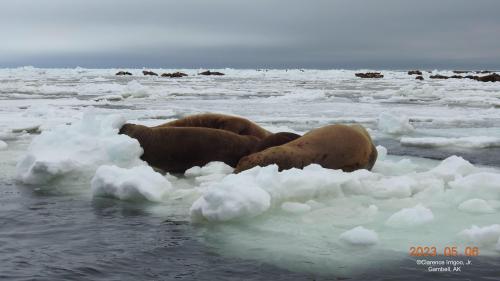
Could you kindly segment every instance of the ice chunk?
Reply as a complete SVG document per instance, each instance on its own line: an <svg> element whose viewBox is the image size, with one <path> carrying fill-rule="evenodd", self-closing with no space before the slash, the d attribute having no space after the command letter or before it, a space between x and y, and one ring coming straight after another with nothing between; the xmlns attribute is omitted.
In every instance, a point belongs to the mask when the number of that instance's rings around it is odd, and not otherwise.
<svg viewBox="0 0 500 281"><path fill-rule="evenodd" d="M146 87L141 84L135 80L131 80L133 81L128 82L125 88L122 93L123 98L131 97L136 98L141 98L146 97L150 95L148 87Z"/></svg>
<svg viewBox="0 0 500 281"><path fill-rule="evenodd" d="M311 206L310 206L307 204L300 203L296 202L285 202L281 205L281 209L287 212L292 213L303 213L307 212L311 210Z"/></svg>
<svg viewBox="0 0 500 281"><path fill-rule="evenodd" d="M409 118L403 115L399 116L389 113L384 112L379 115L378 122L378 129L384 133L393 134L403 134L412 132L414 130L413 126L409 122Z"/></svg>
<svg viewBox="0 0 500 281"><path fill-rule="evenodd" d="M480 136L476 136L474 137L460 137L456 138L434 137L425 137L417 138L403 137L400 141L402 145L410 146L425 147L441 147L452 146L470 148L477 148L500 147L500 138L496 137Z"/></svg>
<svg viewBox="0 0 500 281"><path fill-rule="evenodd" d="M495 209L489 205L487 201L480 199L471 199L461 203L458 207L458 209L465 212L474 213L491 213L495 211Z"/></svg>
<svg viewBox="0 0 500 281"><path fill-rule="evenodd" d="M461 157L454 155L449 157L444 160L436 167L430 170L429 173L433 174L433 176L437 176L441 178L446 181L448 181L468 175L478 170L469 162Z"/></svg>
<svg viewBox="0 0 500 281"><path fill-rule="evenodd" d="M343 195L343 188L352 192L366 193L367 186L359 187L363 184L361 179L377 176L365 170L361 170L350 173L346 173L339 170L330 170L314 164L306 167L302 170L298 169L292 169L279 172L276 164L265 167L256 167L238 174L227 175L222 181L213 183L207 187L202 197L195 202L191 209L191 214L198 218L204 217L209 220L223 220L236 219L240 217L249 217L258 215L264 212L272 206L279 206L286 201L305 201L326 196L337 197Z"/></svg>
<svg viewBox="0 0 500 281"><path fill-rule="evenodd" d="M91 182L92 191L94 196L112 197L124 200L146 200L154 202L160 202L165 200L172 188L171 184L165 177L158 173L148 166L139 166L128 169L122 168L115 166L103 165L98 168Z"/></svg>
<svg viewBox="0 0 500 281"><path fill-rule="evenodd" d="M185 171L185 176L193 177L210 175L213 174L228 174L232 173L234 169L230 166L223 162L215 161L214 161L209 163L202 167L196 166L195 166Z"/></svg>
<svg viewBox="0 0 500 281"><path fill-rule="evenodd" d="M52 130L45 131L34 138L28 149L27 153L20 161L17 166L17 178L25 184L42 184L52 179L69 173L73 171L84 172L89 169L92 174L98 166L104 164L113 164L121 166L131 166L141 162L139 158L143 151L138 141L127 136L118 134L119 129L125 121L120 115L97 116L88 111L81 120L71 125L59 126Z"/></svg>
<svg viewBox="0 0 500 281"><path fill-rule="evenodd" d="M3 150L7 149L8 145L7 143L1 140L0 141L0 150Z"/></svg>
<svg viewBox="0 0 500 281"><path fill-rule="evenodd" d="M377 159L372 171L386 175L394 175L394 176L407 174L416 171L419 166L415 164L409 159L402 159L396 162L388 160Z"/></svg>
<svg viewBox="0 0 500 281"><path fill-rule="evenodd" d="M412 186L418 184L415 180L407 176L396 177L384 178L380 180L372 182L371 186L372 192L373 197L378 198L401 198L410 197L412 193Z"/></svg>
<svg viewBox="0 0 500 281"><path fill-rule="evenodd" d="M204 219L212 221L226 221L238 218L254 217L266 211L271 205L271 199L270 195L247 176L233 175L229 175L223 179L220 183L216 183L213 188L209 189L203 196L193 203L190 210L193 221L200 221Z"/></svg>
<svg viewBox="0 0 500 281"><path fill-rule="evenodd" d="M434 216L431 210L425 207L421 203L412 208L404 208L394 214L386 221L386 225L397 228L401 228L415 226L424 224L429 222L433 220Z"/></svg>
<svg viewBox="0 0 500 281"><path fill-rule="evenodd" d="M340 234L340 240L351 245L362 246L369 246L374 245L378 243L378 236L376 232L372 230L367 229L361 226L359 226Z"/></svg>
<svg viewBox="0 0 500 281"><path fill-rule="evenodd" d="M463 200L469 198L474 198L490 200L500 200L500 173L481 172L479 173L475 173L462 178L459 178L451 182L449 182L449 186L453 188L448 192L452 194L455 200Z"/></svg>
<svg viewBox="0 0 500 281"><path fill-rule="evenodd" d="M376 148L378 156L377 157L377 161L380 160L385 160L385 159L387 155L387 148L383 147L385 146L377 145Z"/></svg>
<svg viewBox="0 0 500 281"><path fill-rule="evenodd" d="M196 182L200 183L203 186L209 185L211 183L219 181L223 179L227 175L233 172L234 169L228 165L222 162L215 161L209 163L202 167L196 166L189 169L185 171L185 177L194 177Z"/></svg>
<svg viewBox="0 0 500 281"><path fill-rule="evenodd" d="M484 245L492 245L498 241L500 236L500 225L495 224L483 227L479 227L474 225L470 228L464 230L459 233L459 235L467 240L477 244Z"/></svg>

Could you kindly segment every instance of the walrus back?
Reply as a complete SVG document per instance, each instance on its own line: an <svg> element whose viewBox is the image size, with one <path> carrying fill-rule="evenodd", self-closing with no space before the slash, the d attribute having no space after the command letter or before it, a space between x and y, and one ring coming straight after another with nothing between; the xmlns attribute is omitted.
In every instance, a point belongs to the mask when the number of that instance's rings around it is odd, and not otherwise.
<svg viewBox="0 0 500 281"><path fill-rule="evenodd" d="M162 124L153 128L168 127L196 127L218 129L229 131L241 135L250 135L262 139L272 134L258 125L244 118L229 115L208 113L206 114L202 114L192 115L187 117Z"/></svg>
<svg viewBox="0 0 500 281"><path fill-rule="evenodd" d="M255 153L241 159L236 168L236 172L240 172L247 169L257 166L264 166L272 164L277 164L280 170L295 168L302 168L313 163L318 164L325 168L338 169L348 172L360 169L371 169L376 160L377 156L376 150L367 131L360 126L334 125L329 125L309 132L303 136L283 145L269 148L257 153Z"/></svg>

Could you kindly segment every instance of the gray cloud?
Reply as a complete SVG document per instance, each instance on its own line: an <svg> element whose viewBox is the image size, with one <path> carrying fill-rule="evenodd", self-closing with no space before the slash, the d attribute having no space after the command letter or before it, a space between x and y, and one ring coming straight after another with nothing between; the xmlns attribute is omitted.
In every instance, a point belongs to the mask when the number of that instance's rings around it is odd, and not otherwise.
<svg viewBox="0 0 500 281"><path fill-rule="evenodd" d="M118 0L17 0L0 4L0 60L0 67L31 65L46 67L169 67L269 67L358 68L500 68L500 1L492 0L465 1L461 0L418 1L386 0L382 1L364 0L329 0L303 1L299 0L251 1L225 0L186 0L178 1L146 0L140 1Z"/></svg>

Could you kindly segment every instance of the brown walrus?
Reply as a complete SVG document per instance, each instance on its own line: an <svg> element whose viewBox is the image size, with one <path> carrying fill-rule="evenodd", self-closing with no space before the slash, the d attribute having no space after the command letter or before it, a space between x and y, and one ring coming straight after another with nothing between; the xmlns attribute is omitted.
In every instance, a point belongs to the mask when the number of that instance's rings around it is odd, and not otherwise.
<svg viewBox="0 0 500 281"><path fill-rule="evenodd" d="M236 166L235 172L237 173L251 168L257 166L265 166L273 164L277 164L280 170L295 168L302 168L310 164L316 163L325 168L336 169L341 169L346 172L361 169L366 169L370 170L373 166L377 157L377 152L368 133L362 126L358 125L349 126L343 125L329 125L309 132L303 136L285 144L269 148L259 152L243 157Z"/></svg>
<svg viewBox="0 0 500 281"><path fill-rule="evenodd" d="M154 127L149 127L133 124L124 124L118 133L127 135L138 140L145 153L140 157L150 165L168 172L181 173L194 166L202 166L212 161L221 161L234 167L242 157L269 147L283 144L301 136L291 133L281 133L273 134L244 118L219 114L200 114L173 121Z"/></svg>
<svg viewBox="0 0 500 281"><path fill-rule="evenodd" d="M258 125L244 118L235 116L211 113L207 113L205 114L197 114L156 126L155 128L164 127L198 127L218 129L229 131L241 135L249 135L257 137L258 139L262 139L273 134Z"/></svg>
<svg viewBox="0 0 500 281"><path fill-rule="evenodd" d="M150 128L145 126L133 124L124 124L120 130L120 134L125 134L138 140L145 153L140 157L153 167L158 168L167 172L178 173L182 173L186 170L194 166L202 166L212 161L221 161L235 168L240 158L254 152L259 142L259 138L248 135L239 135L229 131L218 129L194 127L164 127Z"/></svg>

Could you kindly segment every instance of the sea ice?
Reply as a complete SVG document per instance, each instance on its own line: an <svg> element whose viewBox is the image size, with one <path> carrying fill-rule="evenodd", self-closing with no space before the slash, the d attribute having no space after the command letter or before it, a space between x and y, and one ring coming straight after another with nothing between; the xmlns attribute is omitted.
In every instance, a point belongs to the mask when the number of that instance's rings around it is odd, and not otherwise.
<svg viewBox="0 0 500 281"><path fill-rule="evenodd" d="M148 166L138 166L128 169L115 166L103 165L98 168L91 182L91 188L94 196L111 197L117 198L123 200L148 200L154 202L161 202L165 200L172 188L171 184L165 177L158 173Z"/></svg>
<svg viewBox="0 0 500 281"><path fill-rule="evenodd" d="M90 169L92 173L96 167L102 164L113 164L121 166L131 166L140 162L139 157L143 153L138 141L127 136L118 134L119 129L125 121L120 115L96 116L88 111L81 120L71 125L63 125L48 131L44 131L33 139L25 156L17 164L17 179L26 184L43 184L50 180L74 171L80 173Z"/></svg>
<svg viewBox="0 0 500 281"><path fill-rule="evenodd" d="M399 116L389 113L384 112L379 115L378 122L378 129L383 132L389 134L403 134L410 133L414 130L413 126L409 123L409 118L403 115Z"/></svg>
<svg viewBox="0 0 500 281"><path fill-rule="evenodd" d="M0 150L3 150L7 149L8 145L7 143L1 140L0 141Z"/></svg>
<svg viewBox="0 0 500 281"><path fill-rule="evenodd" d="M491 245L496 244L500 237L500 225L496 224L487 226L481 227L474 225L470 228L464 230L459 233L459 235L467 240L477 244L484 245Z"/></svg>
<svg viewBox="0 0 500 281"><path fill-rule="evenodd" d="M376 232L372 230L367 229L361 226L358 226L354 228L345 232L340 235L340 240L351 245L362 246L369 246L374 245L378 243L378 236Z"/></svg>
<svg viewBox="0 0 500 281"><path fill-rule="evenodd" d="M418 137L420 138L403 137L400 141L402 145L410 146L425 147L447 147L452 146L470 148L477 148L500 147L500 138L496 137L480 136L476 136L474 137L459 137L455 138L435 137Z"/></svg>
<svg viewBox="0 0 500 281"><path fill-rule="evenodd" d="M386 225L393 227L398 228L410 227L424 224L429 222L433 220L434 216L431 210L425 207L421 203L412 208L405 208L395 213L386 221Z"/></svg>
<svg viewBox="0 0 500 281"><path fill-rule="evenodd" d="M307 212L311 210L312 209L310 205L297 202L285 202L281 205L281 209L289 213L293 213L298 214Z"/></svg>
<svg viewBox="0 0 500 281"><path fill-rule="evenodd" d="M211 175L212 174L222 174L226 175L232 173L234 169L230 166L222 162L216 161L214 161L209 163L202 167L196 166L193 167L185 171L185 176L194 177Z"/></svg>
<svg viewBox="0 0 500 281"><path fill-rule="evenodd" d="M457 200L471 198L475 198L489 200L500 200L500 173L483 172L479 172L462 177L448 183L452 190L447 191Z"/></svg>
<svg viewBox="0 0 500 281"><path fill-rule="evenodd" d="M474 199L470 199L461 203L458 207L458 209L465 212L474 213L491 213L495 211L495 209L494 208L490 206L488 202L482 199L478 199L476 198Z"/></svg>
<svg viewBox="0 0 500 281"><path fill-rule="evenodd" d="M125 98L129 97L138 98L142 98L146 97L150 95L148 87L144 86L135 80L131 80L126 86L123 90L121 95Z"/></svg>

